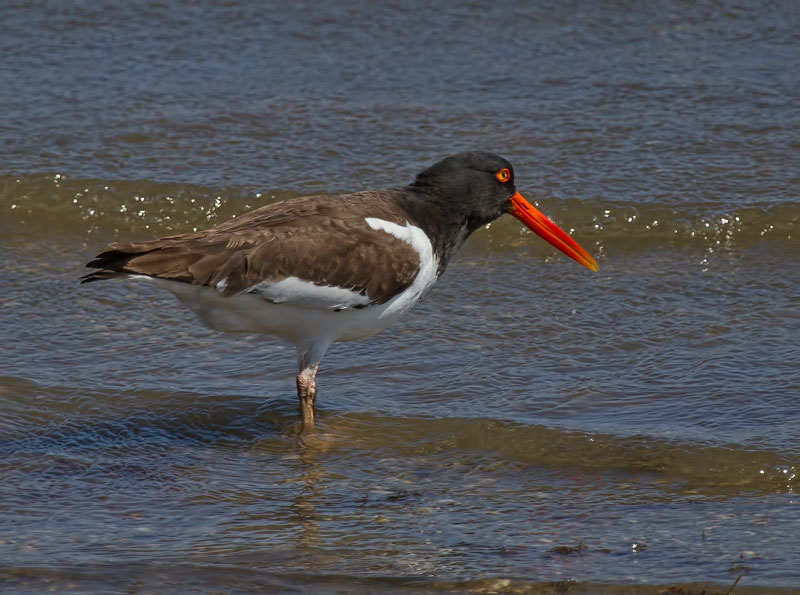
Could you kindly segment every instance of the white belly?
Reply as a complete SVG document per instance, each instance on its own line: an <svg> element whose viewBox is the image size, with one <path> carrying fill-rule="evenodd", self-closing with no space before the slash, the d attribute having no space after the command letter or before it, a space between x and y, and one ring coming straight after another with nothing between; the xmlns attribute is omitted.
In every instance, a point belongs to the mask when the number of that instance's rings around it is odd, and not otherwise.
<svg viewBox="0 0 800 595"><path fill-rule="evenodd" d="M291 302L273 303L256 294L241 294L223 298L216 289L204 286L197 286L179 282L154 279L157 285L172 292L208 326L213 329L228 332L262 333L275 335L299 347L306 347L315 341L322 340L329 342L356 340L376 333L390 325L414 304L418 298L401 309L391 309L391 304L403 294L384 304L356 309L337 310L330 308L299 305Z"/></svg>

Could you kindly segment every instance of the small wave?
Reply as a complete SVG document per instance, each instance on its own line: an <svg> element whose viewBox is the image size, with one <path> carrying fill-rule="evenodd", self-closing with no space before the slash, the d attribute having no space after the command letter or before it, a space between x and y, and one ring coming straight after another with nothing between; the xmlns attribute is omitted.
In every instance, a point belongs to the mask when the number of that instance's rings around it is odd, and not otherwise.
<svg viewBox="0 0 800 595"><path fill-rule="evenodd" d="M488 458L514 465L529 465L554 470L579 470L591 473L607 472L669 478L672 482L690 484L697 490L710 491L731 489L774 492L793 491L798 485L797 461L787 453L746 448L739 445L720 446L680 441L673 442L645 436L621 436L511 423L489 419L459 418L430 419L424 418L377 418L361 414L349 414L328 420L326 429L333 435L333 443L345 444L348 449L378 448L396 452L404 457L422 454L430 457L444 452L449 460L461 456L474 460Z"/></svg>
<svg viewBox="0 0 800 595"><path fill-rule="evenodd" d="M670 205L651 203L635 205L621 202L597 204L593 202L576 200L565 201L543 200L537 206L585 245L612 248L618 253L626 250L647 251L658 249L688 247L692 248L745 246L760 242L783 241L800 238L800 202L788 202L777 204L756 204L736 207L710 202ZM505 217L488 226L490 243L499 247L520 244L516 239L522 231L519 224Z"/></svg>
<svg viewBox="0 0 800 595"><path fill-rule="evenodd" d="M110 181L94 179L74 180L60 174L45 174L22 177L0 176L0 229L5 228L6 232L25 235L43 232L113 237L120 236L157 236L211 227L250 209L296 195L289 192L262 192L251 189L238 188L218 189L192 185L141 181Z"/></svg>
<svg viewBox="0 0 800 595"><path fill-rule="evenodd" d="M417 576L365 576L361 574L329 574L276 571L272 568L291 556L302 561L307 557L306 552L288 548L279 554L261 551L255 556L239 552L222 557L160 555L158 561L146 558L114 563L84 563L79 566L11 566L0 568L0 581L16 592L36 592L59 591L72 592L115 591L160 592L167 583L174 589L200 591L270 592L323 594L335 592L356 595L396 594L405 595L514 593L536 595L567 593L574 595L621 595L635 592L641 595L660 595L666 593L733 593L730 583L696 583L673 585L586 582L577 580L543 581L521 578L490 577L455 580ZM748 586L746 593L753 595L790 595L798 592L792 588Z"/></svg>
<svg viewBox="0 0 800 595"><path fill-rule="evenodd" d="M99 236L104 239L160 236L211 227L248 210L299 195L289 190L263 190L247 187L216 188L146 181L112 181L93 179L74 180L58 174L20 176L0 176L0 227L7 235L20 234L58 233ZM577 199L544 199L536 202L544 212L588 246L612 247L619 252L629 248L639 251L685 246L696 247L740 246L761 242L794 240L800 233L800 201L758 202L747 205L732 205L718 202L648 203L605 202ZM507 217L490 224L480 236L489 248L501 250L527 242L527 233L517 221Z"/></svg>
<svg viewBox="0 0 800 595"><path fill-rule="evenodd" d="M476 418L383 417L360 413L336 414L323 412L319 445L341 451L342 456L425 457L443 456L448 459L486 459L505 465L528 465L556 471L579 470L590 473L607 472L669 478L671 482L688 483L705 490L736 489L773 492L794 491L798 485L797 461L790 453L733 445L705 444L686 441L672 441L646 436L622 436ZM59 453L73 462L92 450L137 451L174 446L275 449L278 442L292 451L295 436L296 410L293 400L256 401L240 397L200 397L190 393L165 393L158 398L149 393L125 403L150 402L146 410L136 406L109 418L107 406L96 405L105 413L45 420L20 419L16 431L0 440L0 455L26 458ZM18 408L9 403L9 416L13 422ZM118 397L109 394L106 398L117 403ZM94 399L104 403L102 394ZM315 440L307 444L314 449Z"/></svg>

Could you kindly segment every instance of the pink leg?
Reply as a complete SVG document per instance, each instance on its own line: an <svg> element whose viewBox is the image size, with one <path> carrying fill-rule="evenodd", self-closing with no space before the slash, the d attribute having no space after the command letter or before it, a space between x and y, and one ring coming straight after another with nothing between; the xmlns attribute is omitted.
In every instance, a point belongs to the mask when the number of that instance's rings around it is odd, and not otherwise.
<svg viewBox="0 0 800 595"><path fill-rule="evenodd" d="M296 378L297 382L297 388L301 415L303 423L303 429L306 430L313 428L314 424L314 407L316 396L316 389L315 376L317 372L319 363L311 364L301 362L300 371Z"/></svg>
<svg viewBox="0 0 800 595"><path fill-rule="evenodd" d="M316 385L315 378L321 360L330 343L318 343L303 351L298 350L299 373L296 378L300 412L302 419L304 432L310 430L314 427L314 409L316 397Z"/></svg>

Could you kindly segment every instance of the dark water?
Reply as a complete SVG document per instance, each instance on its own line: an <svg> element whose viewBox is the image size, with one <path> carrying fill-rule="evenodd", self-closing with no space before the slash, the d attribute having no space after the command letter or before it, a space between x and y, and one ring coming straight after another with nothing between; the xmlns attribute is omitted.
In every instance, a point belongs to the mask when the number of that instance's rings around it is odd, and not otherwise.
<svg viewBox="0 0 800 595"><path fill-rule="evenodd" d="M343 592L662 593L670 586L724 592L741 575L735 594L800 592L800 412L800 77L800 10L795 2L637 3L278 3L4 2L0 8L0 516L0 591L142 592ZM264 336L226 336L203 328L169 296L134 283L76 284L84 263L110 240L153 237L208 226L251 207L297 195L399 185L442 156L475 148L497 151L515 163L519 188L598 257L601 272L591 275L506 218L475 234L428 297L402 325L366 341L333 347L321 370L321 432L305 444L295 436L294 353Z"/></svg>

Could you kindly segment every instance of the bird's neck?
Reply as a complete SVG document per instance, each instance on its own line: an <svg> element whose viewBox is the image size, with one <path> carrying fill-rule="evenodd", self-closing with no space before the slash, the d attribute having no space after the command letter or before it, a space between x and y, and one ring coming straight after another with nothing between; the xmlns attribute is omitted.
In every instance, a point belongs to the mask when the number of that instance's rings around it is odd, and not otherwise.
<svg viewBox="0 0 800 595"><path fill-rule="evenodd" d="M452 207L459 204L457 199L427 192L423 195L412 186L407 188L404 197L404 208L414 221L410 221L419 227L427 234L430 239L439 262L438 275L442 274L451 258L474 230L471 226L467 215Z"/></svg>

